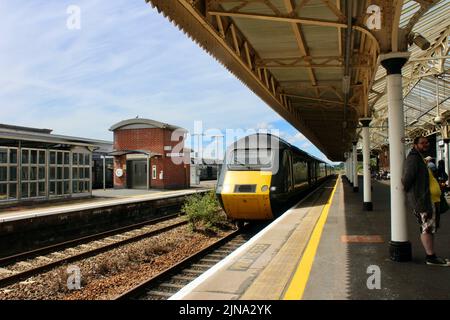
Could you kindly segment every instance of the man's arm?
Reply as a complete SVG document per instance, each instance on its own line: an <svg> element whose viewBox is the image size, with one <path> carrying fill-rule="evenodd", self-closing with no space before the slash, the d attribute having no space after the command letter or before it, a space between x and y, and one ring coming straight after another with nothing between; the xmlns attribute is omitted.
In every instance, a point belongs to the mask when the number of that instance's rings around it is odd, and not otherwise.
<svg viewBox="0 0 450 320"><path fill-rule="evenodd" d="M416 160L415 157L410 156L406 159L404 167L402 181L405 191L408 191L411 187L415 181L417 175L418 169L418 165Z"/></svg>

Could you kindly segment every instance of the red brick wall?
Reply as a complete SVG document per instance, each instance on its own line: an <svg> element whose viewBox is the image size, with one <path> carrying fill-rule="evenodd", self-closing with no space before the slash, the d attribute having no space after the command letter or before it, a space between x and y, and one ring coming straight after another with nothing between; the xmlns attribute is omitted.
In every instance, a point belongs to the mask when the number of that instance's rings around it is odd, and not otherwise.
<svg viewBox="0 0 450 320"><path fill-rule="evenodd" d="M115 157L114 162L114 172L113 176L114 180L114 187L117 188L126 188L126 184L127 170L123 170L123 176L119 178L120 177L117 177L115 173L116 169L121 168L126 168L126 156L121 156L119 157Z"/></svg>
<svg viewBox="0 0 450 320"><path fill-rule="evenodd" d="M150 150L157 153L163 153L163 149L164 143L163 138L165 129L155 128L149 128L145 129L132 129L116 130L114 133L114 149L117 150Z"/></svg>
<svg viewBox="0 0 450 320"><path fill-rule="evenodd" d="M156 128L148 128L144 129L130 129L116 130L114 133L114 150L143 150L161 154L163 156L152 157L150 167L149 165L150 184L152 188L181 188L189 186L189 174L190 170L189 163L174 164L171 157L167 157L167 153L171 153L173 151L164 150L164 146L169 146L175 147L180 141L171 141L172 130ZM114 177L114 186L120 188L126 187L126 170L122 178ZM115 158L115 169L126 164L126 156ZM157 171L156 180L152 176L152 168L156 164ZM163 171L163 179L160 179L160 172ZM178 153L180 151L174 150Z"/></svg>

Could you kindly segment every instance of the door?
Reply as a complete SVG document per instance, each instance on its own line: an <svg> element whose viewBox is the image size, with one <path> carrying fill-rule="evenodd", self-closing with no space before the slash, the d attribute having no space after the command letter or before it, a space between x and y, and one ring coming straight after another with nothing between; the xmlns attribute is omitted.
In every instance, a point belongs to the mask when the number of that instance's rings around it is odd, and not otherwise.
<svg viewBox="0 0 450 320"><path fill-rule="evenodd" d="M147 167L146 160L128 160L127 163L127 167L128 177L127 182L128 188L139 189L147 189Z"/></svg>

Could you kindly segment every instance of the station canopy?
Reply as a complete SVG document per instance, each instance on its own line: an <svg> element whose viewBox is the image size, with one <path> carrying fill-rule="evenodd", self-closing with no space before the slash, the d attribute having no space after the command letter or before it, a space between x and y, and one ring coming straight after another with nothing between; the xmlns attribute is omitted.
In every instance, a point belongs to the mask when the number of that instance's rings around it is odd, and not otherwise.
<svg viewBox="0 0 450 320"><path fill-rule="evenodd" d="M450 27L450 0L370 0L146 0L221 63L273 109L302 133L324 153L330 160L339 161L343 160L353 141L358 140L362 118L372 118L371 127L372 149L380 148L387 143L387 108L386 73L379 60L380 54L409 51L411 55L403 70L403 91L405 99L405 127L408 138L420 134L430 134L443 128L450 109L448 81L448 63ZM438 114L443 121L437 125L434 121ZM227 106L217 106L218 112Z"/></svg>

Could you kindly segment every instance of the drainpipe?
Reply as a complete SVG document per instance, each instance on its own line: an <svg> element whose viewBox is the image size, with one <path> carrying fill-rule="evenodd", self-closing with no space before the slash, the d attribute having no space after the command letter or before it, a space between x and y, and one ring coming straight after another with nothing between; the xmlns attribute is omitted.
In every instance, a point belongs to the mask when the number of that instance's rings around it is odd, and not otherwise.
<svg viewBox="0 0 450 320"><path fill-rule="evenodd" d="M146 189L149 190L150 188L150 175L151 171L150 164L150 155L148 154L146 154L146 165L147 169L146 176Z"/></svg>

